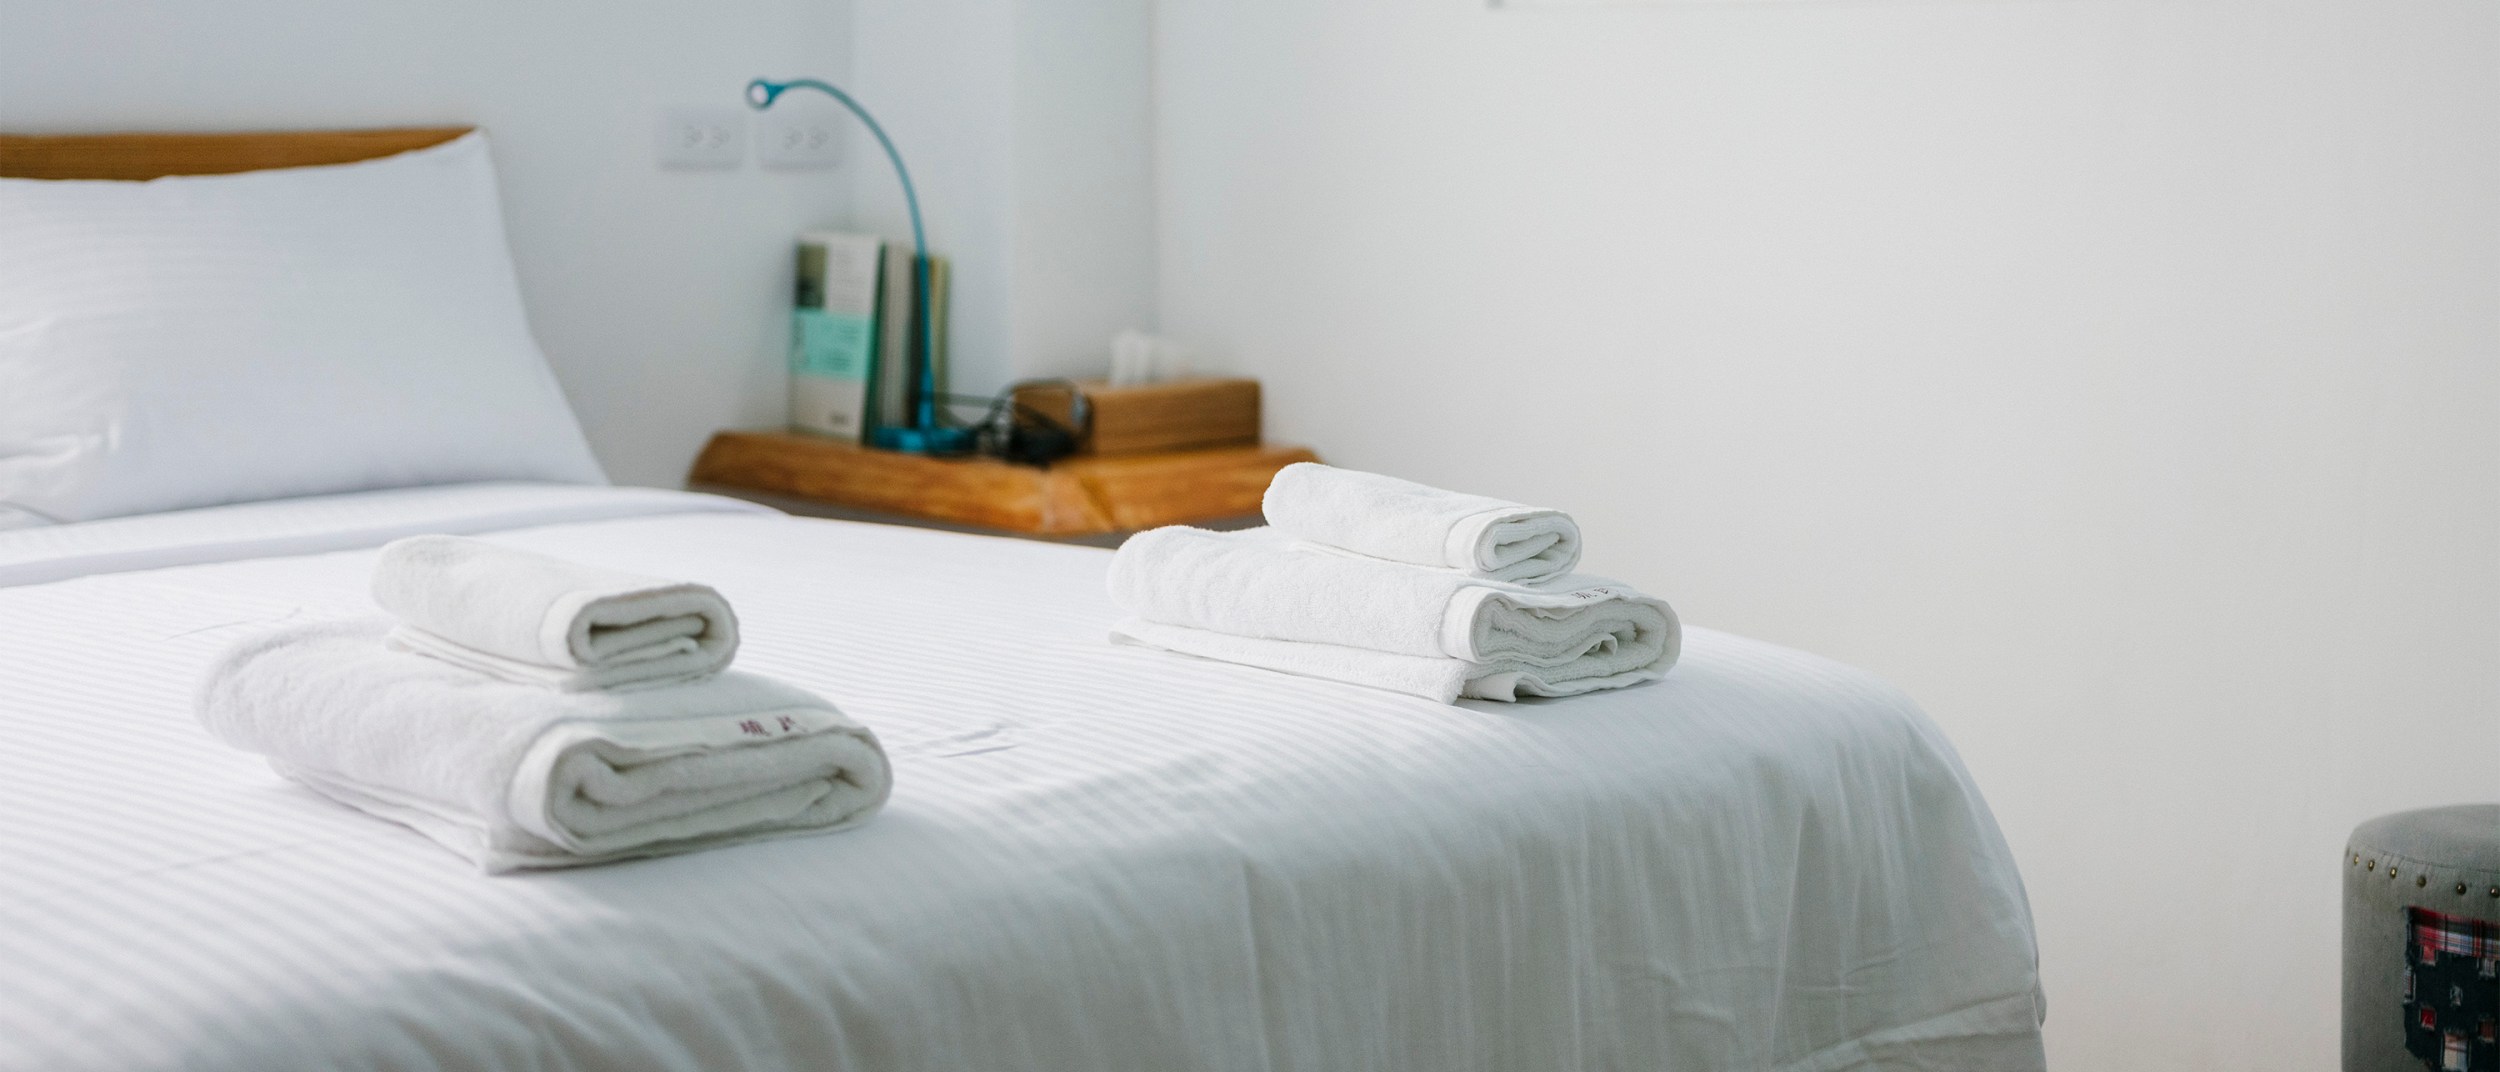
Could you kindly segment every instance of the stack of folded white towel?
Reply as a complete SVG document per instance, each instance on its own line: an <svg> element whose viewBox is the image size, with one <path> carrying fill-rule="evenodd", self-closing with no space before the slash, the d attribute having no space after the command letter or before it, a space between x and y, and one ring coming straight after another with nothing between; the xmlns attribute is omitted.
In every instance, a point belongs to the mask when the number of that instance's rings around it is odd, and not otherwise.
<svg viewBox="0 0 2500 1072"><path fill-rule="evenodd" d="M375 601L395 618L315 623L279 629L241 642L213 666L197 700L200 720L220 740L266 756L277 771L343 803L414 828L493 872L590 864L856 825L880 809L890 792L890 767L874 734L810 691L728 668L738 646L738 624L726 600L711 588L589 567L469 538L422 535L385 546L372 579Z"/></svg>
<svg viewBox="0 0 2500 1072"><path fill-rule="evenodd" d="M1573 573L1581 555L1578 526L1564 513L1311 463L1281 469L1264 497L1267 528L1228 533L1176 526L1144 532L1124 542L1110 566L1110 596L1131 616L1114 626L1114 639L1215 659L1384 688L1451 702L1462 696L1509 701L1521 695L1565 696L1656 680L1672 667L1680 647L1680 624L1669 605L1617 582Z"/></svg>

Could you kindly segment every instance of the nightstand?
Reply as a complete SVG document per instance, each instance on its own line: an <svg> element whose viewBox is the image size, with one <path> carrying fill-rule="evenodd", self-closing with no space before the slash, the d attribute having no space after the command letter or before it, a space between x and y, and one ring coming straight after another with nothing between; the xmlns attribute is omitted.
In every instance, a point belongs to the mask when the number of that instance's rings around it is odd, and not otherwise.
<svg viewBox="0 0 2500 1072"><path fill-rule="evenodd" d="M803 515L873 521L1111 546L1138 530L1176 523L1232 528L1258 524L1261 498L1275 471L1291 463L1317 460L1315 453L1300 447L1257 446L1070 458L1041 469L989 458L938 458L868 449L849 442L781 432L722 432L706 444L689 477L689 488L748 499Z"/></svg>

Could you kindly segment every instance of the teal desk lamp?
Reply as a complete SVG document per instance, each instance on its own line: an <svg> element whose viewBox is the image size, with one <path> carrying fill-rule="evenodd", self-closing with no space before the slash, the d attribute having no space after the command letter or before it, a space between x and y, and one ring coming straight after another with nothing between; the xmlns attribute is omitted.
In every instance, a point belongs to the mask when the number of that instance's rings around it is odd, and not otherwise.
<svg viewBox="0 0 2500 1072"><path fill-rule="evenodd" d="M758 78L748 85L746 95L748 103L759 112L769 108L786 91L798 88L816 89L834 98L860 120L874 136L895 169L904 194L915 246L915 269L920 300L916 305L922 345L916 405L910 427L877 427L870 432L870 445L880 449L913 453L944 455L971 453L978 439L974 429L941 426L938 415L934 368L936 325L930 309L931 277L924 230L914 188L899 152L875 119L847 93L824 81L803 78L780 82Z"/></svg>

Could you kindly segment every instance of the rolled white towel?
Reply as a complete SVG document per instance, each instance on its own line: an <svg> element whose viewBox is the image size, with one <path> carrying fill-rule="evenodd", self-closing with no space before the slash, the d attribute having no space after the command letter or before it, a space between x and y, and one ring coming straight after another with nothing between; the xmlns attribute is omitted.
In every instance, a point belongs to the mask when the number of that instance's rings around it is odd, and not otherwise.
<svg viewBox="0 0 2500 1072"><path fill-rule="evenodd" d="M1452 492L1382 475L1307 462L1286 466L1275 475L1263 499L1263 512L1271 526L1302 540L1382 559L1458 570L1492 580L1533 584L1572 573L1581 557L1581 537L1576 523L1565 513L1481 496Z"/></svg>
<svg viewBox="0 0 2500 1072"><path fill-rule="evenodd" d="M1222 533L1175 526L1132 536L1115 555L1108 574L1111 598L1133 617L1114 626L1114 637L1202 656L1404 691L1448 702L1462 695L1508 700L1520 695L1566 695L1654 680L1671 668L1680 649L1680 625L1668 604L1606 579L1576 575L1535 586L1491 582L1447 570L1306 550L1272 529Z"/></svg>
<svg viewBox="0 0 2500 1072"><path fill-rule="evenodd" d="M388 622L373 619L302 624L246 639L216 661L197 696L196 715L214 737L266 757L277 771L351 807L408 825L492 872L582 865L853 826L874 815L891 790L889 766L875 735L812 693L760 676L731 672L693 684L618 692L563 693L479 676L444 662L384 647Z"/></svg>
<svg viewBox="0 0 2500 1072"><path fill-rule="evenodd" d="M711 587L598 568L470 538L427 534L386 544L373 570L374 601L401 621L388 640L394 646L508 680L570 691L683 683L721 671L730 664L739 643L737 621L727 601Z"/></svg>

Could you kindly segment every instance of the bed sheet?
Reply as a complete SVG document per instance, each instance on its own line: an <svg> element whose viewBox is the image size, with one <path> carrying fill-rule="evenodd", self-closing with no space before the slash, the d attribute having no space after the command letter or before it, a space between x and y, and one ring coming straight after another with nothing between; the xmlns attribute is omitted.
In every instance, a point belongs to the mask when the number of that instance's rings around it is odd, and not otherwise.
<svg viewBox="0 0 2500 1072"><path fill-rule="evenodd" d="M1863 673L1813 656L1698 628L1666 681L1567 701L1454 705L1108 644L1103 550L753 513L724 500L659 492L502 487L237 508L207 521L170 514L114 529L0 535L0 663L0 1069L1081 1069L2039 1069L2033 934L2018 875L1984 803L1941 734L1900 693ZM433 522L535 550L716 584L738 607L748 638L739 665L818 689L883 735L896 765L896 795L884 816L854 831L569 872L488 878L415 834L329 803L208 739L189 715L196 675L225 643L275 622L366 613L370 544Z"/></svg>

